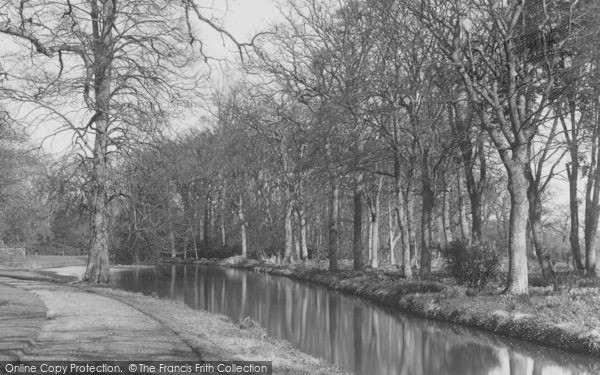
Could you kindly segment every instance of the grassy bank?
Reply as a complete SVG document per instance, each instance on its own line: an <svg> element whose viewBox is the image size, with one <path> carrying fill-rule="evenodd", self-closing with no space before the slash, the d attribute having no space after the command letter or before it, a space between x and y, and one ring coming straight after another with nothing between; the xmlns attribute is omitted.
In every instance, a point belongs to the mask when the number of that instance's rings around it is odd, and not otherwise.
<svg viewBox="0 0 600 375"><path fill-rule="evenodd" d="M496 334L583 354L600 356L600 289L596 283L574 283L559 292L554 292L551 287L531 287L529 296L508 296L500 294L500 289L493 287L478 293L472 293L464 287L457 286L453 280L447 277L439 276L427 279L406 281L393 269L384 270L354 271L346 268L335 272L327 271L322 264L282 266L235 258L223 260L200 260L195 263L238 268L284 276L294 279L312 282L334 290L357 296L419 316L483 330Z"/></svg>

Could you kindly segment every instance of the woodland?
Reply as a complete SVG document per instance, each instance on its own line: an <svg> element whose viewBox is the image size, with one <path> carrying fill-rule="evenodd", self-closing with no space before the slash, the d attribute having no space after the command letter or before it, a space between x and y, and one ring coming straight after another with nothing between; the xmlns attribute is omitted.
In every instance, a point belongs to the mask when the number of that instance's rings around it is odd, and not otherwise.
<svg viewBox="0 0 600 375"><path fill-rule="evenodd" d="M329 270L393 268L404 278L426 277L446 267L449 251L472 252L475 260L491 255L506 274L505 293L527 294L530 272L539 272L547 283L557 285L560 272L597 278L597 235L600 205L600 4L592 0L288 0L281 4L281 21L247 40L236 39L198 0L17 0L0 2L0 234L5 245L41 254L90 254L85 278L92 283L108 281L110 263L137 264L168 258L226 258L234 255L282 264L323 262ZM205 50L199 24L214 30L238 53L220 84L209 85L207 77L217 73L206 69L214 59ZM69 142L68 153L48 153L32 140L32 130L59 124L58 136ZM182 116L191 112L201 114L195 125L184 128Z"/></svg>

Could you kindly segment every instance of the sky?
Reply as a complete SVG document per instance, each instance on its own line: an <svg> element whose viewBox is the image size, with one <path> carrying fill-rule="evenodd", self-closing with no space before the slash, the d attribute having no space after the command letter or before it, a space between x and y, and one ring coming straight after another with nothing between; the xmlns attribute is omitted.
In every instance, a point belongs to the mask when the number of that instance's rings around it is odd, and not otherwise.
<svg viewBox="0 0 600 375"><path fill-rule="evenodd" d="M240 42L248 42L257 33L266 29L278 20L279 12L277 8L276 0L198 0L197 2L201 7L204 16L210 16L220 24ZM199 26L199 34L207 55L213 58L239 62L239 53L234 44L225 37L208 26ZM71 139L72 134L62 133L56 136L50 136L59 125L45 123L43 127L39 127L32 132L33 144L42 143L44 150L51 153L61 153L70 149ZM173 131L180 131L186 128L202 126L201 116L210 116L209 112L202 109L206 104L203 98L199 98L197 103L192 103L191 108L187 107L179 110L180 114L173 122ZM207 80L205 89L209 92L212 85L221 85L231 80L236 73L229 65L223 62L210 61L211 69L210 81ZM4 38L0 38L0 46L5 49L20 48Z"/></svg>

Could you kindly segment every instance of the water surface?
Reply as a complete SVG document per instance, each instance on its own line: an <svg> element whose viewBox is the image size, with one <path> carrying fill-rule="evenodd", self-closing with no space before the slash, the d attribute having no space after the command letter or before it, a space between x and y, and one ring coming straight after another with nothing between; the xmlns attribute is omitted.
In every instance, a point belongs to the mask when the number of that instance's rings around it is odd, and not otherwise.
<svg viewBox="0 0 600 375"><path fill-rule="evenodd" d="M269 335L287 340L304 352L324 359L356 374L447 375L538 375L600 374L600 360L522 342L406 315L316 285L292 280L284 277L235 269L193 265L165 265L156 269L118 270L112 274L116 282L123 289L174 299L195 308L226 315L236 322L248 316L260 323Z"/></svg>

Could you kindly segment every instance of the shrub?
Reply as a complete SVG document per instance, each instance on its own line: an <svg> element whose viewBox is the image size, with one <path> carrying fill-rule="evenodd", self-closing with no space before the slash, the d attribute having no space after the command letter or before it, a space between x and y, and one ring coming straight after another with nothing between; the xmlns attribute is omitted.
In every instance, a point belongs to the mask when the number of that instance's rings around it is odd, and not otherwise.
<svg viewBox="0 0 600 375"><path fill-rule="evenodd" d="M443 249L442 254L445 261L445 267L452 277L456 279L458 283L483 289L488 282L497 278L500 270L500 258L493 246L485 243L473 244L472 245L465 241L456 240L450 243Z"/></svg>

